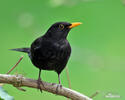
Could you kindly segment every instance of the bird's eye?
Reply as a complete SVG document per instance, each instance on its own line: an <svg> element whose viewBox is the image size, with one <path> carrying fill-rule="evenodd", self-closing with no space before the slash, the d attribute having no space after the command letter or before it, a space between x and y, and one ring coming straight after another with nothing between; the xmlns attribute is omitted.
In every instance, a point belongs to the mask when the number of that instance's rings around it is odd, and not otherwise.
<svg viewBox="0 0 125 100"><path fill-rule="evenodd" d="M64 29L64 25L62 24L60 24L59 27L62 31Z"/></svg>

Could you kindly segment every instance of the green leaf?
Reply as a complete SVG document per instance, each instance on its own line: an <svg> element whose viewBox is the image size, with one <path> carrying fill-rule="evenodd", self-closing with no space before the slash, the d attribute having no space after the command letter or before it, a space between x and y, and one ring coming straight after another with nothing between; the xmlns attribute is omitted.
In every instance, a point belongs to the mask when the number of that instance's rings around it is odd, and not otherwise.
<svg viewBox="0 0 125 100"><path fill-rule="evenodd" d="M0 87L0 100L14 100L14 98L7 93L3 88L4 87Z"/></svg>

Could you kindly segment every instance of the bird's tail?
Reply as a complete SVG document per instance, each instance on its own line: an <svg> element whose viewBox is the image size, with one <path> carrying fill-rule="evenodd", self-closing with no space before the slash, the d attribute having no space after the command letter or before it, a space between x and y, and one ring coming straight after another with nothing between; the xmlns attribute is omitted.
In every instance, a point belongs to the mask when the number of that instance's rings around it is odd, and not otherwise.
<svg viewBox="0 0 125 100"><path fill-rule="evenodd" d="M17 51L21 52L30 53L30 48L17 48L15 49L11 49L9 50Z"/></svg>

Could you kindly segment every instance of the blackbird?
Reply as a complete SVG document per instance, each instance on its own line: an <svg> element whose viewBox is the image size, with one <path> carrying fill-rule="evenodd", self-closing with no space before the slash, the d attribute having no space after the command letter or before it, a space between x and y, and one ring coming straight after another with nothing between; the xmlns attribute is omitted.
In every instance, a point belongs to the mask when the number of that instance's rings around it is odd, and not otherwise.
<svg viewBox="0 0 125 100"><path fill-rule="evenodd" d="M42 83L43 84L40 77L41 73L41 70L55 70L53 71L57 72L58 76L59 85L61 85L60 76L60 74L65 67L69 59L71 52L71 48L69 43L67 39L67 36L69 32L72 28L77 26L81 24L80 22L72 23L73 24L66 22L58 22L54 24L53 24L44 35L38 38L32 43L30 48L23 48L11 49L11 50L23 52L28 53L28 55L30 58L33 65L39 69L39 74L37 82L38 84L38 90L39 88L41 92L43 90L40 87L40 83Z"/></svg>

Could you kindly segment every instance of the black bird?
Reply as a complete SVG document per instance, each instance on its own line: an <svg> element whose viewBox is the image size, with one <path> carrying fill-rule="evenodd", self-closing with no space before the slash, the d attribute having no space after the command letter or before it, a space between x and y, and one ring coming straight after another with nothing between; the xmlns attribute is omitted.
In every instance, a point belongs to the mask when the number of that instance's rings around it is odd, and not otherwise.
<svg viewBox="0 0 125 100"><path fill-rule="evenodd" d="M69 32L72 28L77 26L81 24L82 23L76 22L78 23L72 23L72 24L65 22L58 22L54 24L53 24L44 35L38 38L32 43L30 48L24 48L10 49L13 50L28 53L29 56L34 66L37 66L35 67L39 68L38 84L38 88L42 91L42 89L40 87L40 83L42 83L40 76L41 74L41 70L54 70L58 75L59 84L61 85L60 76L60 74L65 67L67 63L71 53L71 48L69 43L67 39L67 36Z"/></svg>

